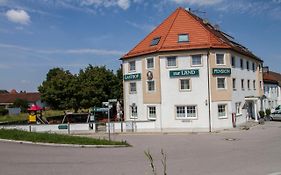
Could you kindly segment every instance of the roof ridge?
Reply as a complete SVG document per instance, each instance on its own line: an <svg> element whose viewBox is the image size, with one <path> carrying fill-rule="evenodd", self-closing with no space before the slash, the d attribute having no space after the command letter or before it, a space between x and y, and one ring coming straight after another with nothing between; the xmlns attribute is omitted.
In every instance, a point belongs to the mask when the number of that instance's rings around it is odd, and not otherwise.
<svg viewBox="0 0 281 175"><path fill-rule="evenodd" d="M175 21L178 16L180 11L182 8L180 7L175 11L176 13L176 14L168 30L167 31L167 32L163 41L162 42L161 46L158 46L160 47L156 50L159 51L161 49L168 35L169 34L172 27Z"/></svg>

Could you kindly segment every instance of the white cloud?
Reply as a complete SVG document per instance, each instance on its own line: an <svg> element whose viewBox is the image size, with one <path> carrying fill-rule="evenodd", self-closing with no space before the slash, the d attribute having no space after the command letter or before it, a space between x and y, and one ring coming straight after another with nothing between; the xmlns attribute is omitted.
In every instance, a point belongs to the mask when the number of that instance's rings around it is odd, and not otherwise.
<svg viewBox="0 0 281 175"><path fill-rule="evenodd" d="M130 6L130 0L81 0L80 3L80 5L85 7L90 6L100 7L104 7L109 8L107 7L112 7L116 6L124 10L127 10Z"/></svg>
<svg viewBox="0 0 281 175"><path fill-rule="evenodd" d="M7 19L12 22L26 25L30 23L30 17L26 11L22 10L17 10L11 9L13 10L8 10L5 15L6 15Z"/></svg>
<svg viewBox="0 0 281 175"><path fill-rule="evenodd" d="M130 1L128 0L118 0L117 2L118 6L124 10L127 10L128 9L130 5Z"/></svg>
<svg viewBox="0 0 281 175"><path fill-rule="evenodd" d="M155 26L147 24L139 24L134 22L128 21L126 21L126 23L138 29L142 30L146 32L151 32L155 27Z"/></svg>
<svg viewBox="0 0 281 175"><path fill-rule="evenodd" d="M171 0L179 4L188 4L192 5L207 6L214 5L222 2L224 0Z"/></svg>

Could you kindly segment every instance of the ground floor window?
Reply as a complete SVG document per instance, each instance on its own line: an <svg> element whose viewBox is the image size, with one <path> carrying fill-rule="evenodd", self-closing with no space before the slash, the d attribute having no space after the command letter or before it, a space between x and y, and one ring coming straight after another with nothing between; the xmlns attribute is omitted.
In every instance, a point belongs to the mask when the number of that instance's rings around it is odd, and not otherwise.
<svg viewBox="0 0 281 175"><path fill-rule="evenodd" d="M219 104L218 107L218 117L221 118L227 118L227 105L225 104Z"/></svg>
<svg viewBox="0 0 281 175"><path fill-rule="evenodd" d="M156 107L154 106L148 106L148 119L152 119L155 120L156 118Z"/></svg>
<svg viewBox="0 0 281 175"><path fill-rule="evenodd" d="M137 110L137 106L133 105L131 107L130 105L131 118L137 118L138 117Z"/></svg>
<svg viewBox="0 0 281 175"><path fill-rule="evenodd" d="M197 116L197 107L192 105L188 105L190 106L176 106L176 117L177 119L181 119L196 118Z"/></svg>
<svg viewBox="0 0 281 175"><path fill-rule="evenodd" d="M181 79L179 80L180 82L180 91L187 91L191 90L190 85L190 79Z"/></svg>
<svg viewBox="0 0 281 175"><path fill-rule="evenodd" d="M148 92L152 92L155 91L155 81L151 80L149 81L147 81L147 88Z"/></svg>

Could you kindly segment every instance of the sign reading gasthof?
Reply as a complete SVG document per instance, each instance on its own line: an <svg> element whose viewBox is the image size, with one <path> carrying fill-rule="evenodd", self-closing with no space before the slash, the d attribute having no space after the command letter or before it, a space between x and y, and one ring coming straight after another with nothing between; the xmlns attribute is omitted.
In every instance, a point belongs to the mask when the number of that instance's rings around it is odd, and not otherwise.
<svg viewBox="0 0 281 175"><path fill-rule="evenodd" d="M231 75L231 68L213 68L213 75Z"/></svg>
<svg viewBox="0 0 281 175"><path fill-rule="evenodd" d="M135 74L125 74L124 77L124 81L137 80L141 80L141 73L137 73Z"/></svg>
<svg viewBox="0 0 281 175"><path fill-rule="evenodd" d="M199 76L199 69L188 69L186 70L171 70L169 73L171 78L172 77L184 77L195 76Z"/></svg>

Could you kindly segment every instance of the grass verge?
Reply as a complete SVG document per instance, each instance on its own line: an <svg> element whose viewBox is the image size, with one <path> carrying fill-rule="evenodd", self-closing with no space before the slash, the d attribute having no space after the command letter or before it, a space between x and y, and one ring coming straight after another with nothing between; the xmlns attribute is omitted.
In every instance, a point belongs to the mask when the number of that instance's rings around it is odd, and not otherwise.
<svg viewBox="0 0 281 175"><path fill-rule="evenodd" d="M37 142L46 143L68 144L87 145L121 145L130 146L129 144L123 141L122 142L116 141L110 141L102 139L96 139L87 137L73 136L60 134L46 133L40 133L30 132L18 130L13 129L13 130L4 129L0 129L0 137L1 139L5 139L23 141Z"/></svg>

